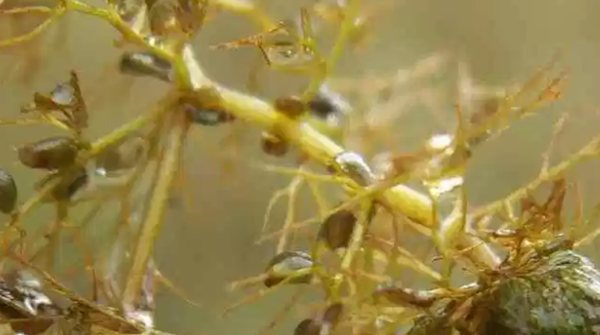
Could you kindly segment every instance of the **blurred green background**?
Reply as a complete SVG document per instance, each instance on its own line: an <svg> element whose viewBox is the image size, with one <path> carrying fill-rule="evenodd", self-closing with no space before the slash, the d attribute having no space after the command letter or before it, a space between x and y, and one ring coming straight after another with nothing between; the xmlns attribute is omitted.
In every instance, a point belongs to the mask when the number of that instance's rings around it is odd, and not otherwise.
<svg viewBox="0 0 600 335"><path fill-rule="evenodd" d="M600 97L597 91L600 83L600 40L597 35L600 2L592 0L568 1L561 0L497 1L456 0L442 1L427 0L413 1L391 0L393 6L378 14L371 31L373 38L360 52L347 52L340 63L336 75L346 78L360 78L365 75L388 76L399 69L409 70L418 62L433 55L442 55L450 59L423 78L426 87L433 87L443 97L431 106L420 101L393 127L399 141L395 150L414 145L432 133L453 130L453 84L460 61L468 65L473 81L483 85L502 86L525 80L559 51L563 52L560 67L570 72L565 97L537 116L518 123L503 135L480 148L469 166L467 180L473 207L503 196L537 175L555 123L564 112L570 116L552 160L556 162L581 146L598 132ZM190 299L202 303L201 307L193 307L165 290L159 294L157 321L159 329L179 334L205 334L215 335L256 334L266 326L286 302L291 291L284 290L236 311L224 319L220 316L225 307L244 295L226 291L227 283L260 273L274 252L274 244L257 244L266 207L271 194L289 182L289 178L235 164L234 173L224 174L220 153L228 153L222 141L232 128L196 128L192 132L186 155L186 188L193 206L186 206L183 198L177 198L169 212L156 254L158 266ZM79 71L84 94L89 100L92 127L87 134L91 139L102 135L148 108L167 87L151 79L132 79L117 74L115 67L119 54L113 43L117 36L114 30L102 21L73 13L68 15L61 24L53 26L42 38L41 68L27 83L18 79L23 70L34 70L35 64L16 49L0 50L1 118L15 117L34 91L46 91L67 78L70 68ZM245 17L220 12L196 39L195 48L202 65L210 77L224 85L242 90L258 58L257 50L213 51L207 46L247 36L257 30ZM45 127L6 127L0 131L2 165L13 172L26 197L39 174L24 170L16 161L13 146L54 133ZM570 182L577 182L584 201L584 208L589 209L599 198L598 163L591 162L572 171ZM300 82L291 76L262 71L260 76L261 92L266 97L293 92ZM251 159L280 163L261 154L256 130L250 125L239 125L241 139L240 160L247 162ZM268 13L275 19L286 19L296 15L299 7L310 2L294 0L263 1ZM273 334L290 334L302 315L294 313L274 329ZM309 199L298 206L302 219L314 215L314 207ZM271 227L280 226L286 208L283 202L274 213ZM46 211L42 210L31 217L37 224L44 224ZM9 29L8 18L0 16L0 30ZM407 83L400 92L411 97L411 85ZM584 252L596 260L594 247L589 247ZM366 7L378 2L363 0ZM572 213L575 200L569 199ZM295 162L291 156L284 164ZM438 77L451 79L439 82Z"/></svg>

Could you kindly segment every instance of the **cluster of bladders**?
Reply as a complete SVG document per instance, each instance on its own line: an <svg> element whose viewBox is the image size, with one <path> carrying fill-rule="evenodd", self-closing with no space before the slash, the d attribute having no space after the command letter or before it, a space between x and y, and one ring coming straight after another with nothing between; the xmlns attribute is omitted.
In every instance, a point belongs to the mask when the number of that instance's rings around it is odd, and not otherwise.
<svg viewBox="0 0 600 335"><path fill-rule="evenodd" d="M55 301L45 294L42 282L29 272L25 271L16 271L4 275L0 280L0 314L3 319L11 320L9 324L0 325L0 333L5 334L12 333L4 328L10 327L14 334L36 335L45 333L76 334L108 333L115 334L141 334L143 330L138 321L131 317L123 318L119 316L119 312L113 308L105 308L101 310L95 310L83 302L73 300L68 303ZM96 327L93 333L92 326Z"/></svg>
<svg viewBox="0 0 600 335"><path fill-rule="evenodd" d="M47 95L36 93L32 103L22 109L22 113L47 115L56 112L66 118L59 120L78 136L54 136L23 145L17 149L18 160L25 167L52 172L37 186L42 186L56 177L60 177L60 181L53 189L50 195L53 201L68 201L89 183L90 177L86 167L77 163L79 154L89 149L91 145L80 136L82 129L87 127L87 110L80 89L76 73L72 72L70 81L58 85ZM329 125L338 126L342 117L350 110L344 99L323 85L316 95L308 103L295 96L277 98L273 104L275 109L290 118L298 119L307 114L324 121ZM105 149L96 157L94 173L103 177L118 175L134 167L144 153L145 146L141 138L136 137ZM121 73L129 75L151 77L170 83L173 79L172 67L170 63L150 53L142 52L126 52L120 57L119 68ZM207 126L215 126L231 122L235 119L232 115L217 108L207 108L209 100L219 99L217 91L207 90L208 94L200 94L200 99L183 97L179 100L179 107L183 109L191 123ZM17 201L17 186L11 174L4 169L0 169L0 209L3 213L16 215L15 208ZM282 156L289 151L289 144L274 131L263 131L261 146L264 152L273 156Z"/></svg>
<svg viewBox="0 0 600 335"><path fill-rule="evenodd" d="M74 131L75 136L53 136L35 142L24 144L16 149L19 162L29 168L51 172L38 184L38 188L60 176L60 182L58 182L52 189L48 197L42 200L67 201L80 189L88 183L89 177L85 167L75 164L80 150L85 150L87 146L84 142L79 140L81 131L87 126L87 113L80 93L77 75L72 71L70 82L59 84L49 95L35 94L33 102L22 108L21 112L28 115L35 114L51 123L60 125ZM18 195L16 183L11 174L2 168L0 175L0 211L6 214L16 215L15 209ZM52 112L58 112L63 118L51 116Z"/></svg>
<svg viewBox="0 0 600 335"><path fill-rule="evenodd" d="M311 284L314 280L314 264L313 256L303 251L283 251L271 259L266 268L265 273L264 285L269 288L279 285ZM317 236L319 247L323 247L333 251L348 248L358 219L353 211L344 209L336 212L327 217L323 222ZM314 317L305 319L299 322L294 331L295 335L331 335L343 317L344 305L340 302L332 302ZM387 291L379 290L375 294L387 295L392 288L387 287Z"/></svg>
<svg viewBox="0 0 600 335"><path fill-rule="evenodd" d="M77 74L72 70L70 80L59 84L48 94L35 93L33 101L21 109L21 113L36 117L70 131L68 135L53 136L19 146L16 150L18 160L23 166L48 173L36 186L41 189L50 182L56 182L42 200L48 202L69 202L92 182L90 177L117 178L127 176L146 158L149 148L147 140L137 134L128 137L94 155L92 171L88 171L86 157L92 147L81 134L88 125L87 107L81 93ZM35 318L40 315L61 315L68 312L59 310L40 290L29 288L30 281L4 282L0 278L0 314L19 319ZM348 110L348 106L342 98L324 86L307 104L295 96L276 99L273 104L275 109L290 118L299 120L306 113L331 125L339 125L341 118ZM125 75L148 76L171 82L171 67L169 63L148 53L126 53L121 56L120 69ZM211 103L183 96L177 101L191 123L206 126L215 126L233 121L233 116L221 110L206 108ZM302 253L290 252L281 254L270 265L272 277L264 283L268 286L275 285L284 280L287 273L297 268L309 268L312 264L310 256ZM349 212L340 212L331 217L330 224L323 225L322 238L330 248L345 247L354 226L339 225L341 221L353 220L353 214ZM10 215L15 219L19 218L17 185L12 175L4 169L0 169L0 212ZM316 334L323 329L333 329L342 312L342 304L331 304L320 318L306 319L298 327L298 332L303 335ZM275 156L282 156L288 151L289 145L275 133L267 131L263 133L262 147L265 153ZM43 320L10 324L13 330L33 334L43 333L53 323ZM129 333L137 331L126 322L115 325L105 325L105 328ZM200 95L203 100L219 99L210 90ZM291 282L306 282L312 275L297 278ZM31 296L22 294L24 289L30 292Z"/></svg>
<svg viewBox="0 0 600 335"><path fill-rule="evenodd" d="M310 284L313 280L313 268L314 264L313 259L309 254L302 251L283 251L271 259L265 271L266 277L263 284L268 288L282 284ZM343 210L335 213L328 217L324 222L319 233L319 241L330 249L334 250L347 247L356 223L357 219L353 212L347 210ZM343 304L335 302L325 308L323 312L316 317L304 319L297 325L294 334L297 335L324 335L331 334L341 317L343 310Z"/></svg>
<svg viewBox="0 0 600 335"><path fill-rule="evenodd" d="M40 170L50 172L36 185L39 189L51 182L56 182L47 196L41 200L46 201L68 201L88 184L90 180L90 176L84 164L78 161L79 155L90 148L89 143L84 140L81 135L84 126L73 122L73 113L69 113L69 107L81 105L73 91L65 88L73 84L73 80L68 84L60 84L47 96L36 93L34 102L23 108L23 112L29 114L36 112L44 116L49 116L51 111L59 111L67 120L61 120L53 117L54 122L59 122L74 131L73 135L63 135L53 136L19 146L16 150L18 160L22 165L31 169ZM107 148L95 158L95 171L101 175L108 176L107 170L114 174L132 167L142 152L140 142L128 141L127 145L121 145ZM4 169L0 169L0 211L6 214L17 215L16 207L18 191L15 181L10 173ZM136 146L133 150L137 155L132 154L132 142ZM76 74L72 74L76 79Z"/></svg>

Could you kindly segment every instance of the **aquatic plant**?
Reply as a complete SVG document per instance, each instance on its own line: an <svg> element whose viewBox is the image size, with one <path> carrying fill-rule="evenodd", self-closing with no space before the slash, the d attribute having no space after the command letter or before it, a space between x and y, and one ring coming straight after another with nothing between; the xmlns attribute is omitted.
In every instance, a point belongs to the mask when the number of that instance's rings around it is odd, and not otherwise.
<svg viewBox="0 0 600 335"><path fill-rule="evenodd" d="M538 177L506 197L474 210L469 205L464 179L467 164L480 146L523 118L534 116L561 95L566 73L554 74L554 61L517 87L483 95L482 103L466 112L462 101L456 101L456 130L432 136L417 150L402 153L394 148L372 148L377 154L347 150L349 125L367 126L388 121L381 111L393 108L394 79L371 82L370 98L382 103L361 118L357 105L336 92L336 66L345 50L361 45L374 18L373 8L358 0L322 2L299 9L296 19L274 21L261 9L259 1L223 0L108 0L96 6L80 0L42 2L0 1L0 16L11 19L34 14L45 18L25 31L0 41L0 49L30 44L69 12L95 18L113 27L123 38L115 45L132 49L122 52L118 66L121 74L158 80L170 86L168 92L147 111L99 138L89 138L91 110L77 68L47 92L36 92L15 118L0 120L1 125L45 124L62 131L60 136L34 139L18 147L16 155L22 166L44 174L32 198L19 200L19 183L7 170L0 173L0 208L8 220L1 231L3 275L0 284L0 310L9 331L36 335L48 331L69 334L162 333L154 328L154 293L157 282L177 290L159 271L152 257L183 164L190 128L242 123L263 129L259 145L265 153L277 157L296 155L298 164L292 168L262 165L265 170L292 176L291 185L275 193L266 211L265 226L272 208L281 197L290 200L283 228L265 235L264 239L278 238L277 249L261 275L235 284L235 288L251 284L265 285L233 309L286 285L323 291L324 300L316 313L297 323L295 335L334 334L593 334L600 333L600 273L575 249L598 234L589 224L597 213L573 219L564 217L563 202L567 191L566 170L599 154L599 136L556 166L545 164ZM260 32L209 47L229 53L241 48L252 48L260 53L264 67L309 78L304 90L269 100L255 94L231 89L209 78L196 57L191 42L214 17L215 11L230 11L246 16L257 25ZM73 243L83 251L91 297L79 293L56 276L59 249ZM85 229L110 201L117 201L120 209L108 239L93 239ZM314 219L297 222L293 204L302 186L307 184L320 210ZM401 237L421 236L437 250L437 264L403 245ZM29 215L44 205L56 208L56 217L35 230L27 224ZM339 204L331 207L320 189L325 183L344 192ZM302 229L311 230L311 247L302 251L290 241ZM331 25L339 27L331 48L323 48L319 33ZM428 289L405 285L406 270L431 282ZM451 278L460 270L475 280L470 284L455 286ZM533 191L549 183L551 190L545 201L537 201ZM390 223L386 234L375 228L377 220ZM15 19L16 30L26 30L28 24ZM29 58L31 68L42 60ZM408 182L422 187L422 192L408 186ZM35 54L27 47L25 55Z"/></svg>

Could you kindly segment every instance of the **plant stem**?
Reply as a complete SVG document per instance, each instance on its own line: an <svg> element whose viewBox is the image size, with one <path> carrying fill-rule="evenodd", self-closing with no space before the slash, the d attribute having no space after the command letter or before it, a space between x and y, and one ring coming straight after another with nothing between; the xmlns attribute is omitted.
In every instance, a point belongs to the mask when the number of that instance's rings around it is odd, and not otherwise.
<svg viewBox="0 0 600 335"><path fill-rule="evenodd" d="M295 121L277 112L272 105L258 98L209 82L210 85L216 86L221 96L223 109L240 119L256 124L267 129L278 129L280 134L289 142L293 144L309 157L324 166L330 166L334 161L336 156L346 151L345 149L323 134L308 124ZM427 196L404 185L396 185L375 194L377 200L421 225L430 229L434 228L431 216L432 203ZM493 267L498 264L497 256L483 242L471 237L465 236L457 242L460 249L471 249L466 255L476 263ZM353 182L349 176L345 176L354 189L360 189L360 186ZM186 59L186 63L190 63L191 59ZM207 77L202 78L206 83Z"/></svg>
<svg viewBox="0 0 600 335"><path fill-rule="evenodd" d="M346 150L328 137L306 123L298 122L278 113L272 105L258 98L218 85L205 76L188 46L184 46L184 54L176 55L151 45L128 27L118 18L108 11L95 8L76 0L67 0L68 8L83 13L95 16L108 21L127 38L132 42L149 47L152 52L172 62L177 74L176 84L180 89L189 90L197 90L199 85L206 87L213 86L218 90L222 98L221 107L225 110L238 118L258 125L267 129L278 129L280 134L314 160L325 166L331 165L336 156ZM431 214L432 204L428 197L401 184L378 193L377 197L379 201L403 214L423 226L432 229L433 225ZM460 247L472 249L467 257L475 257L474 261L494 266L497 262L497 257L479 241L466 237L459 243ZM136 287L135 283L131 277L127 286L131 292ZM360 185L355 185L356 189L360 189ZM137 291L127 293L134 295ZM335 58L336 52L331 57ZM353 23L347 20L347 24ZM159 209L150 209L156 211Z"/></svg>
<svg viewBox="0 0 600 335"><path fill-rule="evenodd" d="M176 95L171 93L159 101L156 108L151 111L143 114L132 121L114 130L110 133L100 138L91 144L91 149L83 153L78 159L78 164L71 168L64 171L63 175L67 175L74 172L78 165L84 165L92 158L100 153L107 147L116 143L152 122L156 120L165 113L166 108L173 102ZM47 183L22 205L19 208L8 223L8 225L16 228L20 224L20 220L28 213L41 204L41 200L49 194L60 182L61 178L56 178ZM5 230L0 233L0 240L7 241L9 230Z"/></svg>
<svg viewBox="0 0 600 335"><path fill-rule="evenodd" d="M119 31L125 39L134 44L148 48L149 51L155 55L168 60L172 61L176 58L172 52L152 44L141 35L139 34L120 18L118 14L112 11L96 7L77 0L65 0L67 10L72 10L80 13L97 17L111 24L115 29Z"/></svg>
<svg viewBox="0 0 600 335"><path fill-rule="evenodd" d="M123 295L123 306L129 308L134 305L139 295L143 279L147 265L152 253L155 241L159 233L163 223L164 216L173 182L178 169L184 142L187 134L188 124L183 113L173 112L173 120L167 135L165 146L159 165L156 182L151 192L151 196L149 205L135 248L132 265L125 287Z"/></svg>
<svg viewBox="0 0 600 335"><path fill-rule="evenodd" d="M360 0L350 0L345 9L344 16L338 35L329 56L322 65L318 68L313 80L310 83L308 88L304 94L304 99L310 99L316 94L326 77L331 75L334 71L336 65L341 57L349 39L355 30L355 25L360 13Z"/></svg>
<svg viewBox="0 0 600 335"><path fill-rule="evenodd" d="M544 183L557 177L564 173L569 169L587 159L596 158L600 150L600 135L591 140L576 153L570 156L565 160L551 168L526 185L514 191L508 196L484 206L472 214L473 218L480 218L493 213L501 209L505 203L510 203L527 196L531 192L539 187Z"/></svg>

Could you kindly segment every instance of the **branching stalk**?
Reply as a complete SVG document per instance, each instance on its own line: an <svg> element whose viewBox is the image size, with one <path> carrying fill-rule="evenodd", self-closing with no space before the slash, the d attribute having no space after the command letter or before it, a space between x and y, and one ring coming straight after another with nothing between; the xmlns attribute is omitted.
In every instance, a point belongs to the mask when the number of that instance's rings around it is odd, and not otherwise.
<svg viewBox="0 0 600 335"><path fill-rule="evenodd" d="M278 129L287 141L295 145L306 155L324 166L330 166L334 161L336 156L346 151L345 149L323 134L306 123L300 123L285 116L275 110L272 105L258 98L212 83L202 74L198 74L200 67L195 65L195 72L190 71L191 75L202 75L198 81L217 86L222 99L223 108L240 119L253 123L268 129ZM427 196L404 185L398 185L374 195L378 201L399 212L423 226L431 229L433 224L431 216L432 203ZM480 241L469 237L463 237L458 243L459 247L470 250L466 257L472 257L474 262L494 267L498 262L497 256ZM345 176L353 189L360 189L360 186L353 182L349 176ZM187 58L186 63L191 64L192 59Z"/></svg>
<svg viewBox="0 0 600 335"><path fill-rule="evenodd" d="M345 149L323 134L306 123L300 123L285 116L275 110L272 105L260 99L222 86L210 81L203 73L199 64L190 51L189 46L185 45L182 54L174 54L170 51L150 44L139 35L134 33L119 17L108 11L96 8L76 0L66 0L68 9L94 16L107 21L133 43L148 47L150 51L172 62L177 74L177 84L180 89L192 91L199 88L199 84L205 87L217 87L222 99L221 104L223 108L236 117L267 129L278 129L288 142L293 144L309 157L325 166L329 166L337 155L345 151ZM398 185L376 195L377 200L395 210L402 213L424 227L432 228L432 221L430 216L432 205L427 196L403 185ZM496 264L497 258L488 248L482 248L483 243L472 238L465 237L459 244L462 248L466 248L471 250L467 257L473 257L475 262L492 265ZM130 278L129 289L128 293L134 296L137 291L134 279ZM145 263L136 265L142 269ZM360 189L357 184L355 189Z"/></svg>
<svg viewBox="0 0 600 335"><path fill-rule="evenodd" d="M595 158L600 150L600 136L597 136L590 141L576 153L572 155L567 159L551 168L529 183L513 192L508 196L484 206L473 214L473 218L477 219L493 213L501 209L506 203L510 203L524 197L547 181L558 177L577 164L587 159Z"/></svg>
<svg viewBox="0 0 600 335"><path fill-rule="evenodd" d="M409 172L378 182L374 178L358 180L353 172L338 168L340 154L348 154L347 149L300 117L307 107L301 107L295 118L287 116L284 108L276 109L271 102L223 86L207 77L189 42L204 19L204 7L197 15L190 11L194 18L174 17L182 22L181 30L187 38L169 40L173 22L165 22L164 29L154 29L161 25L152 25L148 36L140 27L148 23L144 18L133 25L124 21L117 9L117 1L112 1L109 10L90 5L84 0L59 0L59 5L55 9L32 7L18 9L0 10L3 15L37 12L52 14L44 22L28 33L0 42L0 48L28 41L40 35L57 19L69 10L96 17L108 23L120 33L125 41L144 48L151 54L169 63L169 81L174 87L165 98L157 103L157 107L93 142L87 142L79 128L75 129L59 118L47 116L42 120L0 120L0 124L31 124L44 123L75 131L77 140L80 144L68 162L58 168L58 173L15 211L13 206L4 212L11 214L10 227L22 233L20 239L13 239L12 244L23 241L25 231L20 227L23 217L41 204L63 178L115 144L150 124L155 124L158 133L151 133L153 151L143 157L153 161L151 175L155 178L141 189L132 190L139 175L135 175L121 188L127 191L121 194L122 206L118 221L130 222L132 193L143 194L143 217L136 220L136 235L131 257L131 265L120 299L125 312L125 317L77 296L58 283L47 273L31 264L34 257L26 261L21 254L14 255L17 260L42 274L48 284L73 302L92 308L106 317L128 324L141 331L145 327L152 327L152 323L137 324L128 312L139 307L140 297L147 290L143 287L156 242L163 225L169 200L182 165L183 150L190 121L187 112L178 107L181 98L197 94L198 112L212 108L246 122L277 133L281 140L298 148L303 156L327 168L333 168L335 176L324 180L336 182L353 197L329 213L312 182L322 177L305 171L302 167L294 171L277 170L297 176L289 187L288 211L277 250L279 255L288 249L289 230L298 226L294 221L294 202L301 183L307 180L321 210L319 221L336 211L360 205L363 210L349 238L345 238L346 253L341 257L340 272L331 278L323 265L318 262L321 245L315 244L310 262L304 256L299 264L282 264L282 272L287 278L280 282L275 288L287 283L307 283L292 280L304 277L315 283L315 277L323 284L328 302L334 302L327 311L354 306L345 302L345 295L358 297L362 304L363 292L370 293L382 276L375 272L376 249L372 249L364 242L370 242L369 228L371 205L383 206L389 213L402 215L435 243L437 238L444 243L437 245L445 259L441 275L432 270L407 251L397 246L398 232L394 222L393 254L379 256L384 263L397 258L398 265L405 263L436 280L449 278L455 257L461 256L475 264L477 269L514 270L510 266L523 265L521 259L509 256L499 269L500 259L487 243L469 232L469 220L476 220L498 212L548 181L560 176L568 169L585 160L596 157L600 152L600 136L593 139L578 152L550 169L546 168L549 154L545 155L542 173L531 182L503 199L489 204L467 215L466 197L464 192L460 210L444 217L438 225L436 200L403 184L409 180L422 178ZM486 313L493 310L486 307L483 314L479 313L479 293L495 295L504 283L512 293L514 284L529 286L518 296L533 297L532 292L548 300L548 305L566 304L560 296L554 301L550 299L552 294L566 292L575 287L577 292L586 291L599 276L595 269L569 250L556 251L559 246L550 245L539 248L534 244L536 256L559 255L548 260L557 259L562 264L568 260L579 272L557 272L548 265L549 270L531 272L533 280L519 276L511 279L511 273L494 281L486 281L488 274L480 276L476 291L455 290L451 309L444 307L443 323L451 326L450 331L458 331L459 321L464 319L476 327L485 318L485 323L511 328L514 322L509 318ZM334 70L357 27L360 11L361 0L350 0L343 6L338 2L343 20L336 40L328 57L323 58L316 46L306 9L302 9L303 47L319 57L311 74L312 79L303 95L304 100L310 100ZM556 100L560 95L559 85L565 76L560 76L548 84L537 100L523 106L517 103L544 80L545 69L522 87L518 94L506 97L491 117L485 124L472 123L476 126L474 134L486 137L493 131L498 133L514 120L528 116L548 102ZM263 29L268 30L274 25L256 2L232 0L213 0L212 4L246 15ZM39 256L48 253L52 258L58 245L58 231L64 226L68 208L74 203L62 203L47 246L38 250ZM530 290L543 274L556 274L562 279L555 290ZM432 302L431 297L399 291L415 307L430 308ZM559 218L564 192L548 200L549 213ZM597 312L582 308L573 315L585 314L586 328L590 320L598 320ZM503 311L512 312L513 299L505 303L490 295L481 298L494 298ZM317 321L329 327L335 326L338 316L329 315ZM581 301L594 302L589 306L597 305L597 295L575 297ZM0 241L8 243L12 236L10 228L0 233ZM179 3L183 7L191 5L208 5L209 1L199 0ZM440 333L437 326L431 331L419 333L419 323L415 322L416 331L410 334L427 334ZM120 245L109 258L109 263L122 256ZM262 290L242 303L253 300L274 290ZM459 127L457 138L463 135L462 114L458 113ZM148 168L147 162L138 163L140 175ZM301 267L292 277L287 274L294 267ZM303 326L316 324L315 320L303 320ZM145 328L144 334L165 334ZM509 210L506 221L517 221ZM307 329L297 328L295 333L306 335ZM564 321L568 323L575 319L565 313ZM535 298L531 300L531 310L537 309ZM135 18L145 17L147 13L142 10ZM468 328L468 333L479 334L478 330ZM538 323L538 317L530 319L530 323ZM88 266L93 267L92 260L86 260ZM479 285L490 284L480 291ZM343 290L342 284L348 284L348 290ZM560 198L560 207L553 203ZM490 272L492 280L497 274ZM184 22L195 20L193 25ZM147 1L145 9L152 6ZM14 253L9 246L7 253ZM555 133L562 129L560 124ZM544 285L555 284L548 281ZM355 281L355 275L361 276Z"/></svg>
<svg viewBox="0 0 600 335"><path fill-rule="evenodd" d="M132 266L125 287L123 295L123 305L127 307L134 306L140 291L147 264L151 256L155 241L163 224L165 212L172 187L179 165L181 155L188 128L188 124L184 114L173 112L173 123L168 131L164 150L157 175L157 179L151 192L152 194L149 205L143 224L139 233L133 257Z"/></svg>

